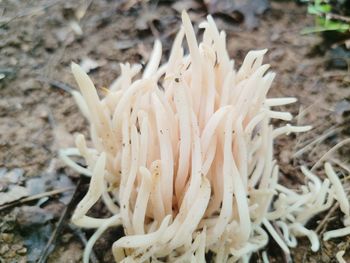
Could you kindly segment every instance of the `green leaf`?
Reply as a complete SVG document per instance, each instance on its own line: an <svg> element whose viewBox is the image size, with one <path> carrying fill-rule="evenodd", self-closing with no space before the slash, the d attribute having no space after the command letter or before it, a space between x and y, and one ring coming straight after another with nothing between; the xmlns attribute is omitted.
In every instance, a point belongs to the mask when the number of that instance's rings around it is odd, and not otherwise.
<svg viewBox="0 0 350 263"><path fill-rule="evenodd" d="M325 14L329 13L332 9L331 5L328 4L318 3L315 2L313 5L308 5L308 13L311 14L318 15Z"/></svg>
<svg viewBox="0 0 350 263"><path fill-rule="evenodd" d="M324 26L320 25L320 26L311 27L307 27L302 30L301 31L300 33L304 35L304 34L308 34L321 32L328 31L337 31L343 33L349 30L350 30L350 26L349 24L339 23L334 23Z"/></svg>
<svg viewBox="0 0 350 263"><path fill-rule="evenodd" d="M319 6L318 5L318 10L320 10L320 12L324 13L328 13L330 12L332 8L331 5L327 4L323 4Z"/></svg>
<svg viewBox="0 0 350 263"><path fill-rule="evenodd" d="M309 34L316 33L320 32L327 31L327 29L323 27L319 26L318 27L316 26L314 27L307 27L301 30L300 34L304 35Z"/></svg>
<svg viewBox="0 0 350 263"><path fill-rule="evenodd" d="M332 11L332 6L327 2L329 1L321 0L313 0L315 1L310 1L308 7L308 13L316 16L315 18L315 22L316 26L304 28L301 32L301 34L307 34L320 32L327 31L337 31L343 33L350 30L350 25L349 23L345 23L341 21L336 20L332 20L328 18L328 14Z"/></svg>
<svg viewBox="0 0 350 263"><path fill-rule="evenodd" d="M309 14L318 15L320 14L319 10L314 6L313 5L309 5L308 8L308 10L307 10Z"/></svg>

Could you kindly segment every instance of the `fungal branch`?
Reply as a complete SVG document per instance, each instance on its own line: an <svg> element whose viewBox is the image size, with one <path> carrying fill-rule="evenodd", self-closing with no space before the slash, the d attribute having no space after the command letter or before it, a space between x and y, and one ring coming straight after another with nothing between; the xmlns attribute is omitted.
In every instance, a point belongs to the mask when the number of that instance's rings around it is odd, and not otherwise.
<svg viewBox="0 0 350 263"><path fill-rule="evenodd" d="M199 26L204 29L202 42L198 43L188 15L183 11L182 18L183 24L175 39L168 62L160 66L162 51L161 42L157 40L148 65L140 77L141 65L121 64L121 74L101 100L98 95L92 81L78 65L72 63L72 70L81 92L74 92L73 97L90 124L91 147L87 147L83 134L76 137L76 148L61 151L62 158L79 172L91 177L90 188L75 210L72 220L78 226L98 229L85 248L84 261L88 263L88 256L95 241L110 226L123 225L125 236L115 241L112 248L116 262L160 262L160 258L170 262L205 262L205 253L212 251L216 262L232 262L249 257L268 243L268 232L286 253L297 244L296 236L308 236L313 251L319 250L319 240L314 231L308 229L304 226L312 216L327 209L335 202L339 202L342 212L349 218L349 202L340 182L330 165L326 164L327 179L322 181L303 166L302 171L307 182L298 193L278 183L278 166L273 157L273 143L276 136L293 132L306 132L311 126L296 127L289 124L275 128L271 123L272 118L290 121L293 116L288 112L275 111L274 107L295 102L296 98L270 98L266 97L275 76L262 61L267 50L258 50L249 52L239 70L234 70L234 61L229 58L226 48L226 34L218 30L211 16ZM101 198L113 216L105 219L89 217L85 214ZM349 224L345 228L325 233L325 240L349 232ZM83 168L70 159L70 155L80 155L86 160L87 168ZM182 43L185 37L190 54L184 54Z"/></svg>

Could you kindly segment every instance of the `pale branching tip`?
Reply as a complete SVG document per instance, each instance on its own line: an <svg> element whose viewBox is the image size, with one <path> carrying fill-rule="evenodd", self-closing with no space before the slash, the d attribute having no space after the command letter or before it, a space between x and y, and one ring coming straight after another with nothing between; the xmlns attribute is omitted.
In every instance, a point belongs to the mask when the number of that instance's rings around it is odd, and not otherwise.
<svg viewBox="0 0 350 263"><path fill-rule="evenodd" d="M208 24L207 21L204 21L202 22L197 26L201 29L202 29L206 28Z"/></svg>
<svg viewBox="0 0 350 263"><path fill-rule="evenodd" d="M79 142L77 144L82 141L84 140L84 135L81 133L77 133L75 139L76 142Z"/></svg>
<svg viewBox="0 0 350 263"><path fill-rule="evenodd" d="M187 23L191 23L190 20L188 13L184 10L183 10L181 14L181 16L183 24Z"/></svg>
<svg viewBox="0 0 350 263"><path fill-rule="evenodd" d="M71 69L73 72L77 70L81 69L79 65L76 63L72 61L71 64Z"/></svg>
<svg viewBox="0 0 350 263"><path fill-rule="evenodd" d="M314 128L312 127L314 126L308 125L307 126L303 126L304 130L304 132L309 131Z"/></svg>
<svg viewBox="0 0 350 263"><path fill-rule="evenodd" d="M82 68L77 64L73 62L71 64L71 69L74 76L77 81L80 82L78 81L79 77L80 75L80 77L85 75L86 74Z"/></svg>
<svg viewBox="0 0 350 263"><path fill-rule="evenodd" d="M332 170L332 168L329 162L325 162L324 166L325 166L326 171L328 171Z"/></svg>
<svg viewBox="0 0 350 263"><path fill-rule="evenodd" d="M84 79L85 78L89 78L88 75L82 68L79 64L72 62L71 63L71 69L75 78L77 79L78 75L79 76Z"/></svg>
<svg viewBox="0 0 350 263"><path fill-rule="evenodd" d="M154 52L160 52L161 54L162 50L162 44L160 39L156 39L154 44L153 51Z"/></svg>
<svg viewBox="0 0 350 263"><path fill-rule="evenodd" d="M213 16L209 14L207 17L207 19L209 23L213 23L214 21L213 17L211 17Z"/></svg>

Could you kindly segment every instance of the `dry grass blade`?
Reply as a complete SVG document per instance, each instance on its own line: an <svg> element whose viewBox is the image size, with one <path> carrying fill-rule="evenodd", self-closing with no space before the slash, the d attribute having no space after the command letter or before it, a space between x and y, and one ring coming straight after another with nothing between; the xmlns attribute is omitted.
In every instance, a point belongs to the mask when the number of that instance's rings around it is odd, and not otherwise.
<svg viewBox="0 0 350 263"><path fill-rule="evenodd" d="M347 138L338 143L325 153L316 163L312 166L311 171L313 171L317 168L326 160L336 151L343 146L349 143L350 143L350 138Z"/></svg>
<svg viewBox="0 0 350 263"><path fill-rule="evenodd" d="M322 220L317 227L315 231L317 232L315 233L321 234L323 232L324 226L325 228L329 220L333 214L339 207L339 203L338 203L332 207L327 213L326 215Z"/></svg>
<svg viewBox="0 0 350 263"><path fill-rule="evenodd" d="M77 228L71 224L69 224L70 229L74 232L74 233L81 241L84 246L86 246L88 242L87 238L86 238L85 234L81 229ZM99 263L99 261L93 250L92 250L90 254L90 261L93 263Z"/></svg>
<svg viewBox="0 0 350 263"><path fill-rule="evenodd" d="M293 154L293 158L299 157L300 156L310 149L313 146L320 143L329 137L334 135L334 134L340 130L339 128L333 128L331 129L315 139L307 144L308 145L303 146L303 147Z"/></svg>
<svg viewBox="0 0 350 263"><path fill-rule="evenodd" d="M64 209L64 210L61 215L58 222L57 222L55 230L52 233L46 245L44 250L43 250L39 259L37 263L45 263L47 260L47 258L53 250L55 245L56 240L58 236L62 230L68 217L71 213L79 201L82 195L85 194L84 190L84 185L86 181L86 178L82 177L81 177L77 184L77 185L71 199L69 203Z"/></svg>
<svg viewBox="0 0 350 263"><path fill-rule="evenodd" d="M345 180L349 179L350 173L350 167L346 164L339 160L335 158L332 158L330 161L335 164L339 166L341 168L348 173L348 176L347 176L343 178L342 177L342 181L347 181Z"/></svg>
<svg viewBox="0 0 350 263"><path fill-rule="evenodd" d="M26 197L22 199L14 201L10 203L0 206L0 211L6 209L16 206L35 200L45 197L51 196L66 192L71 191L75 189L75 187L65 187L67 188L63 188L50 191L34 195Z"/></svg>

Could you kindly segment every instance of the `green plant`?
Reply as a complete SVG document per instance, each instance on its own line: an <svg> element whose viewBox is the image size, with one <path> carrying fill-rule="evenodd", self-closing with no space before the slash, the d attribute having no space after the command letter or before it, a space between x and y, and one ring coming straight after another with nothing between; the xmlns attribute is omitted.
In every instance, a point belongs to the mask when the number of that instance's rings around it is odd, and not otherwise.
<svg viewBox="0 0 350 263"><path fill-rule="evenodd" d="M350 18L339 15L332 12L333 8L329 1L325 0L319 0L311 1L307 0L308 4L308 10L307 8L308 14L315 15L315 26L309 27L304 28L301 32L303 34L307 34L319 32L330 31L336 31L342 33L344 33L350 30Z"/></svg>

